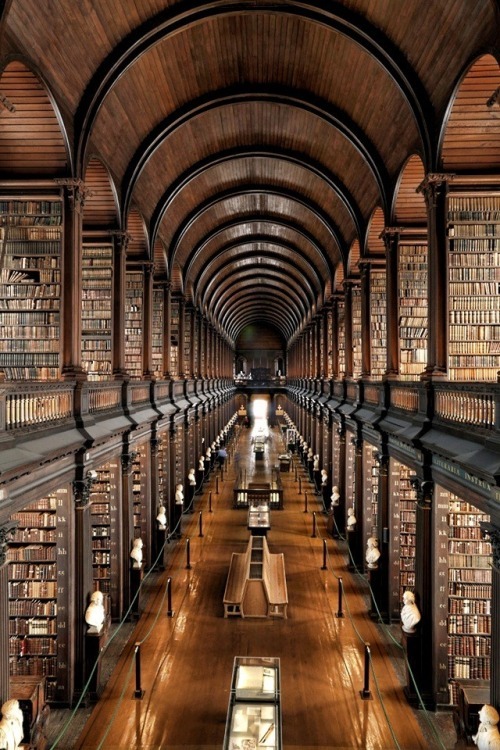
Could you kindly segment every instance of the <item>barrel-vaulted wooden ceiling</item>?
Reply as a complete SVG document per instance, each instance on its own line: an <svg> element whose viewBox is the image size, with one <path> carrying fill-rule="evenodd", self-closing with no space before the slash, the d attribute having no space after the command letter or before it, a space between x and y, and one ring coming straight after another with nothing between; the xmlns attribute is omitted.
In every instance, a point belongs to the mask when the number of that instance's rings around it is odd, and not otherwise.
<svg viewBox="0 0 500 750"><path fill-rule="evenodd" d="M0 177L70 176L82 179L91 192L85 208L85 228L111 226L131 232L130 253L154 261L155 277L174 281L233 343L246 324L259 323L274 326L289 343L347 275L357 271L350 255L353 246L362 255L378 249L380 229L387 223L425 221L422 196L414 190L427 171L498 171L500 165L499 53L500 13L497 0L214 0L202 2L193 0L7 0L1 19L0 94L8 99L0 114Z"/></svg>

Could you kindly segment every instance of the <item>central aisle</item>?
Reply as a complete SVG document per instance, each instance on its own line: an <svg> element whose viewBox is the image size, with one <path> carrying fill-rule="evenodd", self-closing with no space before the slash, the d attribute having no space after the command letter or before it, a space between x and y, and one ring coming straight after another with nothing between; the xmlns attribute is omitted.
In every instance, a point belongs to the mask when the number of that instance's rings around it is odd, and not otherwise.
<svg viewBox="0 0 500 750"><path fill-rule="evenodd" d="M246 511L232 509L232 496L237 464L257 481L268 478L283 448L279 429L272 430L263 461L254 461L248 429L242 429L230 452L231 459L216 495L215 472L202 497L196 498L195 513L184 517L183 538L171 552L166 573L160 574L133 636L76 746L86 750L128 748L182 750L222 750L234 656L280 656L284 747L323 750L361 748L418 750L430 747L407 703L383 644L379 646L379 633L366 611L366 601L353 588L345 557L329 539L329 564L343 580L354 627L349 617L337 619L338 594L337 581L331 570L321 570L325 517L318 512L318 537L312 538L312 510L321 510L302 472L302 490L308 489L309 513L304 512L304 494L299 495L294 472L280 474L284 484L284 510L271 512L271 529L267 536L270 552L284 552L289 603L287 620L224 618L222 600L232 551L244 552L249 536ZM356 630L364 641L369 642L378 685L397 741L393 738L375 685L371 680L372 700L360 699L364 676L364 649ZM133 697L135 685L134 643L141 642L141 686L146 693L141 701ZM167 617L164 593L168 575L172 580L174 618ZM192 570L186 570L185 537L189 536ZM199 537L199 511L202 515L204 537ZM212 513L208 512L208 491L212 492ZM155 623L158 607L163 609Z"/></svg>

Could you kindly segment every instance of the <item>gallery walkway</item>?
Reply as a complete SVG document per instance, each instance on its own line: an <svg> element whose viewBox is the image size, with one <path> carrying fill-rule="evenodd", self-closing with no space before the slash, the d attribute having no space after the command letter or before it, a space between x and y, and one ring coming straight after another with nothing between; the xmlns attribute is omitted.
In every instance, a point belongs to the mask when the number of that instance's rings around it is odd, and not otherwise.
<svg viewBox="0 0 500 750"><path fill-rule="evenodd" d="M235 656L280 656L284 748L325 750L355 748L415 750L446 747L433 733L422 732L421 721L407 703L393 663L399 649L382 640L378 626L369 618L367 596L348 571L345 544L328 540L328 570L322 570L326 519L302 471L302 492L299 496L294 472L280 474L284 485L284 510L272 512L268 543L271 552L284 552L289 601L288 619L224 619L222 599L232 551L244 551L249 536L246 511L232 509L232 494L237 464L260 479L269 474L283 448L279 429L272 430L263 461L255 462L250 443L250 430L242 430L216 494L215 473L202 496L196 499L195 514L184 516L183 537L170 554L166 571L157 576L136 629L75 747L83 750L137 748L152 750L222 750L233 660ZM364 684L364 643L370 643L373 671L370 675L371 700L362 700L360 694ZM134 646L141 642L141 682L144 698L134 699L135 679ZM168 618L165 591L168 576L172 581L174 616ZM345 618L338 618L338 575L343 577ZM312 537L312 510L317 510L318 536ZM186 537L190 538L191 569L186 569ZM208 491L212 491L212 513L208 513ZM203 537L199 536L199 511L202 515ZM305 510L304 489L309 490L307 514Z"/></svg>

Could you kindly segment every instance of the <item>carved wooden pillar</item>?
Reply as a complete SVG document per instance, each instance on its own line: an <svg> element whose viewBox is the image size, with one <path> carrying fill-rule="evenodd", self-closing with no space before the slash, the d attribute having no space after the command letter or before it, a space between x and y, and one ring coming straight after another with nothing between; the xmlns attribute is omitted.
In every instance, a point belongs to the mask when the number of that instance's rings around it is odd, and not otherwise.
<svg viewBox="0 0 500 750"><path fill-rule="evenodd" d="M10 521L0 526L0 705L9 699L10 694L9 663L9 598L8 583L9 579L7 558L8 544L14 533L18 523Z"/></svg>
<svg viewBox="0 0 500 750"><path fill-rule="evenodd" d="M205 376L205 346L204 323L204 319L200 311L197 311L198 323L198 371L199 377L203 379Z"/></svg>
<svg viewBox="0 0 500 750"><path fill-rule="evenodd" d="M93 589L91 507L90 497L92 485L92 478L88 474L84 478L77 480L73 483L74 506L75 512L74 551L74 621L71 629L74 646L74 654L75 696L77 700L82 694L87 677L86 670L86 642L85 635L87 628L85 621L85 612L90 600Z"/></svg>
<svg viewBox="0 0 500 750"><path fill-rule="evenodd" d="M171 282L163 282L163 303L164 315L163 338L163 374L166 379L171 379L171 348L172 324L171 297Z"/></svg>
<svg viewBox="0 0 500 750"><path fill-rule="evenodd" d="M126 288L126 252L130 236L127 232L112 232L113 242L113 302L112 352L113 362L113 378L118 379L127 379L128 375L125 368L125 310Z"/></svg>
<svg viewBox="0 0 500 750"><path fill-rule="evenodd" d="M143 317L143 378L149 380L153 379L152 354L152 344L153 302L153 268L152 264L145 264L143 278L144 278L143 307L144 312Z"/></svg>
<svg viewBox="0 0 500 750"><path fill-rule="evenodd" d="M370 263L359 263L360 271L361 303L361 376L365 378L371 376L371 342L370 297Z"/></svg>
<svg viewBox="0 0 500 750"><path fill-rule="evenodd" d="M321 378L325 379L329 377L331 368L330 364L331 360L331 343L328 334L329 328L328 324L329 320L328 316L331 315L331 304L329 304L322 309L321 334L321 350L322 354L321 361Z"/></svg>
<svg viewBox="0 0 500 750"><path fill-rule="evenodd" d="M62 285L64 291L63 296L62 327L61 331L62 339L62 378L67 379L87 379L81 363L82 344L81 340L82 328L81 318L82 280L82 229L84 201L89 192L85 190L84 183L79 179L56 179L57 184L64 188L64 251Z"/></svg>
<svg viewBox="0 0 500 750"><path fill-rule="evenodd" d="M355 567L361 572L364 570L364 551L363 528L360 516L363 511L363 445L362 440L358 437L352 438L354 446L354 494L353 503L357 522L353 531L348 532L348 540L351 559L350 566Z"/></svg>
<svg viewBox="0 0 500 750"><path fill-rule="evenodd" d="M398 250L400 230L393 228L386 228L384 232L384 239L386 250L386 293L387 315L387 362L386 377L389 379L397 377L399 372L399 342L398 319Z"/></svg>
<svg viewBox="0 0 500 750"><path fill-rule="evenodd" d="M205 326L205 337L206 345L205 349L206 353L206 378L208 379L212 378L213 374L212 367L212 328L210 323L207 318Z"/></svg>
<svg viewBox="0 0 500 750"><path fill-rule="evenodd" d="M425 371L427 377L434 378L447 377L447 300L447 250L446 227L446 201L448 189L448 183L453 176L444 174L428 174L417 190L424 193L427 209L428 239L428 301L429 306L428 327L428 361Z"/></svg>
<svg viewBox="0 0 500 750"><path fill-rule="evenodd" d="M380 554L376 575L371 575L370 582L378 609L372 609L371 614L376 620L380 616L384 622L390 623L389 602L389 590L390 582L389 569L390 549L389 530L390 526L389 519L389 483L388 478L389 458L387 454L376 452L375 457L379 472L377 507L377 535L379 542Z"/></svg>
<svg viewBox="0 0 500 750"><path fill-rule="evenodd" d="M443 542L443 551L439 547L440 540L434 538L433 529L439 525L433 522L433 513L440 510L433 506L434 482L413 478L411 482L417 493L416 514L415 559L415 599L421 615L421 621L416 633L406 638L407 658L414 680L408 675L405 691L408 701L413 705L419 705L419 698L414 685L414 681L427 708L435 709L439 678L437 667L438 651L436 640L438 619L441 616L446 619L446 612L437 611L435 606L436 584L433 575L433 556L447 553L447 538Z"/></svg>

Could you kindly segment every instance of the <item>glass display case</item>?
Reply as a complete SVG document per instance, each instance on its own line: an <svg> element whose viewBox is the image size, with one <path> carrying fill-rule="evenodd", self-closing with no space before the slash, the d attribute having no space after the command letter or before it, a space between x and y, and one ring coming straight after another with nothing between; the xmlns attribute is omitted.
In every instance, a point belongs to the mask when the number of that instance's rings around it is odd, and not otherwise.
<svg viewBox="0 0 500 750"><path fill-rule="evenodd" d="M248 511L248 518L247 527L252 535L265 535L270 528L270 510L268 504L263 503L259 505L250 507Z"/></svg>
<svg viewBox="0 0 500 750"><path fill-rule="evenodd" d="M224 750L257 750L257 748L266 748L270 750L282 750L281 727L280 682L280 658L270 657L236 657L234 663L230 697L224 742Z"/></svg>

